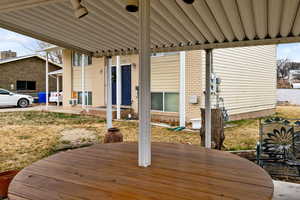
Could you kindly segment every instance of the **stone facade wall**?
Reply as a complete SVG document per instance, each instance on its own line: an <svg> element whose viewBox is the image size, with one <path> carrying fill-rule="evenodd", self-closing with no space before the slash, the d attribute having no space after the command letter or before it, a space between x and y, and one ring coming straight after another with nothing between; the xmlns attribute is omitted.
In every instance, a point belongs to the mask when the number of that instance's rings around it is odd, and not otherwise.
<svg viewBox="0 0 300 200"><path fill-rule="evenodd" d="M35 93L45 91L46 84L45 77L45 61L37 57L33 57L20 60L7 63L0 64L0 88L7 89L7 90L19 93ZM36 81L36 90L24 90L16 91L16 80L25 81ZM56 79L49 77L49 91L56 91ZM49 72L54 71L61 69L61 68L50 63L49 64ZM14 87L12 90L12 84Z"/></svg>

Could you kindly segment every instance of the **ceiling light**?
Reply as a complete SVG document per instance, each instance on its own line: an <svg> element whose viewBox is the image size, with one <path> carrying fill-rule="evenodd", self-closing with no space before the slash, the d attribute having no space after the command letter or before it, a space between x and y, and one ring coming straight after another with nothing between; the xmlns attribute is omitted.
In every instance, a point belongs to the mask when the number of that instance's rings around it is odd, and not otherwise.
<svg viewBox="0 0 300 200"><path fill-rule="evenodd" d="M136 12L138 11L139 1L140 0L127 0L126 9L128 12Z"/></svg>
<svg viewBox="0 0 300 200"><path fill-rule="evenodd" d="M88 13L88 12L87 8L82 5L81 4L81 0L70 0L72 5L74 9L74 13L76 17L80 19L81 18L87 15Z"/></svg>

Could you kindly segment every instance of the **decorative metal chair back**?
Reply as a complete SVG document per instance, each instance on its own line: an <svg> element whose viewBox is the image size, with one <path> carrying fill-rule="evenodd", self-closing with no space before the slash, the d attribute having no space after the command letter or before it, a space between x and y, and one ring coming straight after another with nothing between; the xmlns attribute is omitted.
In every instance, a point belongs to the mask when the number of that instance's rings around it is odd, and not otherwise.
<svg viewBox="0 0 300 200"><path fill-rule="evenodd" d="M262 155L266 155L270 158L278 160L287 160L293 157L294 157L294 152L296 148L294 142L295 138L294 133L294 127L288 120L284 120L280 118L273 118L271 119L265 120L264 122L260 121L260 154Z"/></svg>
<svg viewBox="0 0 300 200"><path fill-rule="evenodd" d="M294 154L296 159L300 161L300 130L296 130L295 129L294 136ZM298 128L300 129L300 127Z"/></svg>

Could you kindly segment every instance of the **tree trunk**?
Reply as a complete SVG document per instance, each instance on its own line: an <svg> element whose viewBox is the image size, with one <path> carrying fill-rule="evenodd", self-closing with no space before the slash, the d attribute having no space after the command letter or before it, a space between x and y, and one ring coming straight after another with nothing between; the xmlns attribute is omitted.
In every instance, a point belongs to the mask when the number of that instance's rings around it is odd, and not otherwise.
<svg viewBox="0 0 300 200"><path fill-rule="evenodd" d="M215 149L221 150L222 146L223 148L223 143L225 139L224 128L224 121L221 109L212 109L212 137L211 135L212 143L212 148ZM200 131L201 141L201 146L205 146L205 109L201 109L201 127Z"/></svg>

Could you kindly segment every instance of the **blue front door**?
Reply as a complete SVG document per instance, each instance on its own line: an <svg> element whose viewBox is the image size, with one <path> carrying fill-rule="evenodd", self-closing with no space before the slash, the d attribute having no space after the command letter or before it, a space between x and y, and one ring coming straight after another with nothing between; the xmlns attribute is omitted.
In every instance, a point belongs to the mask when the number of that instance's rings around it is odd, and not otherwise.
<svg viewBox="0 0 300 200"><path fill-rule="evenodd" d="M121 66L122 84L122 105L127 105L125 106L131 105L131 65ZM116 81L117 77L116 72L116 67L112 67L112 104L115 105L116 105Z"/></svg>

